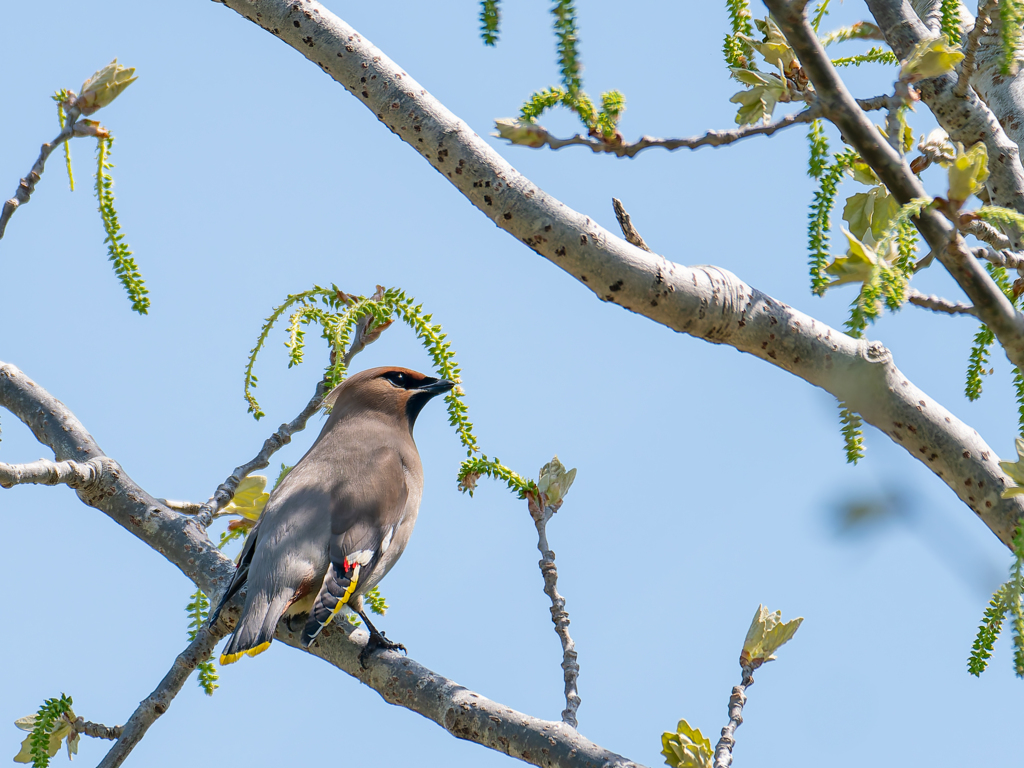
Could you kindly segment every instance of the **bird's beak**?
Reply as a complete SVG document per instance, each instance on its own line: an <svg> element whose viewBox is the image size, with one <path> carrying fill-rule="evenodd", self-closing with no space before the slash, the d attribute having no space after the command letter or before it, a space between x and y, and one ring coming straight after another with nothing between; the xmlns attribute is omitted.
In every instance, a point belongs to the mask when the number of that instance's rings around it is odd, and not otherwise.
<svg viewBox="0 0 1024 768"><path fill-rule="evenodd" d="M439 395L448 391L454 387L454 382L443 379L425 379L423 383L417 388L419 391L426 392L433 396Z"/></svg>

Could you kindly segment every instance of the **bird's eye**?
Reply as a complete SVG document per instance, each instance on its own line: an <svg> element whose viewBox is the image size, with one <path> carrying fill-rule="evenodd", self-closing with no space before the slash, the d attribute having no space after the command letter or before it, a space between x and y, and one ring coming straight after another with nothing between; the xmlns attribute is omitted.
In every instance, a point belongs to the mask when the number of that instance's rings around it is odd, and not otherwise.
<svg viewBox="0 0 1024 768"><path fill-rule="evenodd" d="M397 372L393 372L386 374L386 377L394 386L407 389L409 378L405 373Z"/></svg>

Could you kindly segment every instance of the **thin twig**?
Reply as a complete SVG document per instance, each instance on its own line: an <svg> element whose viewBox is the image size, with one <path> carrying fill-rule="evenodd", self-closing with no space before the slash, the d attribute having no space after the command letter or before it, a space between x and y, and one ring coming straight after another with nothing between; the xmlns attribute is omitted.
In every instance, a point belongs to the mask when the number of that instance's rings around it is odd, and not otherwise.
<svg viewBox="0 0 1024 768"><path fill-rule="evenodd" d="M714 768L729 768L733 758L732 753L735 743L735 731L743 721L742 711L746 701L746 689L753 685L752 668L748 666L742 666L742 672L741 683L733 688L729 702L729 723L721 730L721 738L716 746L714 758Z"/></svg>
<svg viewBox="0 0 1024 768"><path fill-rule="evenodd" d="M926 295L910 287L907 291L907 301L914 305L934 311L954 315L958 314L977 315L976 310L971 306L963 303L950 301L934 295Z"/></svg>
<svg viewBox="0 0 1024 768"><path fill-rule="evenodd" d="M639 233L632 224L631 218L619 199L613 197L612 201L615 214L621 229L626 240L632 244L646 251L651 252L651 249L647 245Z"/></svg>
<svg viewBox="0 0 1024 768"><path fill-rule="evenodd" d="M562 721L574 729L578 727L577 712L582 700L578 694L578 678L580 669L574 643L568 632L570 622L568 613L565 609L565 599L557 591L557 569L555 563L555 553L550 550L546 536L546 524L561 505L561 500L555 505L548 505L546 495L540 492L539 499L531 493L527 493L529 508L538 532L538 548L542 556L539 565L544 581L544 591L549 597L552 604L550 610L555 630L561 642L563 653L562 666L565 686L564 691L566 706L562 713Z"/></svg>
<svg viewBox="0 0 1024 768"><path fill-rule="evenodd" d="M576 145L588 147L595 153L607 153L622 157L633 157L643 150L655 147L671 150L683 148L696 149L703 146L719 147L756 135L770 136L778 131L799 124L811 122L821 116L821 111L812 107L801 112L792 114L771 123L745 126L734 129L708 132L700 136L684 138L667 139L644 136L638 141L633 143L614 143L579 134L567 139L557 139L541 129L539 136L542 140L538 146L548 145L554 150Z"/></svg>
<svg viewBox="0 0 1024 768"><path fill-rule="evenodd" d="M976 65L975 58L979 48L981 38L986 32L991 20L990 15L997 5L996 0L988 0L984 4L979 4L978 11L974 26L968 35L966 44L963 51L964 55L958 74L958 79L952 90L953 95L960 99L966 96L967 90L970 86L970 80L974 73Z"/></svg>
<svg viewBox="0 0 1024 768"><path fill-rule="evenodd" d="M44 171L46 161L51 153L59 146L76 135L76 122L81 113L77 107L70 107L67 113L64 127L53 141L42 145L39 156L27 176L21 179L14 197L6 201L0 213L0 239L2 239L8 222L19 206L28 203L33 192Z"/></svg>
<svg viewBox="0 0 1024 768"><path fill-rule="evenodd" d="M85 488L95 483L106 470L104 458L94 458L85 462L69 461L56 462L44 459L22 464L9 464L0 462L0 487L9 488L21 484L34 484L51 485L64 484L75 489Z"/></svg>
<svg viewBox="0 0 1024 768"><path fill-rule="evenodd" d="M84 720L81 716L74 721L70 721L65 713L64 717L72 727L75 733L82 734L95 738L107 740L115 741L121 737L123 730L123 726L114 726L110 727Z"/></svg>
<svg viewBox="0 0 1024 768"><path fill-rule="evenodd" d="M208 626L201 626L197 632L196 638L175 660L170 669L157 687L138 707L124 726L114 745L100 763L98 768L115 768L123 762L143 737L149 728L169 707L171 703L197 665L209 659L214 647L224 634L214 632Z"/></svg>
<svg viewBox="0 0 1024 768"><path fill-rule="evenodd" d="M672 139L666 139L644 136L639 141L632 143L623 143L577 134L567 139L559 139L550 135L542 126L531 126L531 147L538 148L546 145L556 150L569 146L586 146L596 153L614 154L618 157L633 157L643 150L656 147L672 151L682 148L696 149L703 146L719 147L756 135L770 136L778 131L799 124L807 123L824 116L818 104L812 104L804 111L792 114L771 123L742 126L732 130L710 131L700 136ZM857 101L867 111L886 108L889 97L881 96Z"/></svg>
<svg viewBox="0 0 1024 768"><path fill-rule="evenodd" d="M242 480L255 470L269 466L271 456L290 442L293 435L305 428L307 421L320 409L325 393L325 381L321 380L317 385L313 396L297 417L287 424L282 424L264 443L258 454L252 459L234 470L224 482L220 484L209 501L202 506L202 510L195 517L197 524L207 528L216 514L230 502Z"/></svg>
<svg viewBox="0 0 1024 768"><path fill-rule="evenodd" d="M1011 245L1010 239L991 224L980 219L975 219L962 226L958 227L963 234L969 234L997 249L1009 249Z"/></svg>
<svg viewBox="0 0 1024 768"><path fill-rule="evenodd" d="M1018 270L1024 267L1024 257L1018 252L1014 252L1007 249L997 250L990 247L981 247L972 249L973 254L978 258L986 260L997 266Z"/></svg>

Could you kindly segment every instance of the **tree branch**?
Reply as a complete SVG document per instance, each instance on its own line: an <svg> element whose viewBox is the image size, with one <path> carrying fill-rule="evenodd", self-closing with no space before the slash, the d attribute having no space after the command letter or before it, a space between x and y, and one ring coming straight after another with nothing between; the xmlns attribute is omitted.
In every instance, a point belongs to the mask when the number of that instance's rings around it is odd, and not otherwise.
<svg viewBox="0 0 1024 768"><path fill-rule="evenodd" d="M116 461L106 457L87 430L63 404L26 376L16 366L0 361L0 404L27 425L39 441L53 450L58 461L89 462L94 459L101 460L103 471L86 487L78 489L78 496L85 504L99 509L132 534L157 550L209 595L216 594L228 584L234 570L233 562L216 549L194 519L169 509L132 481Z"/></svg>
<svg viewBox="0 0 1024 768"><path fill-rule="evenodd" d="M110 727L84 720L85 719L79 716L76 720L70 723L75 732L81 734L100 739L115 741L120 737L123 730L121 726L114 726ZM67 714L63 717L67 718Z"/></svg>
<svg viewBox="0 0 1024 768"><path fill-rule="evenodd" d="M555 554L549 547L546 535L546 524L562 504L560 500L556 505L549 505L543 493L538 498L529 492L527 496L530 512L538 531L538 549L542 555L539 565L544 581L544 591L551 600L551 618L563 649L562 667L564 676L566 708L562 713L562 721L574 729L578 727L577 712L581 702L578 692L578 678L580 669L574 643L568 631L569 623L569 616L565 608L565 599L557 591L557 568L555 564Z"/></svg>
<svg viewBox="0 0 1024 768"><path fill-rule="evenodd" d="M879 137L878 131L857 104L836 72L805 16L786 0L765 0L781 30L797 54L804 69L819 95L819 100L826 115L837 127L884 183L900 205L927 196L921 182L912 172L902 156ZM915 220L916 225L939 260L968 296L978 316L993 332L1013 364L1024 370L1024 319L973 256L950 222L937 211L926 209ZM990 166L998 166L1001 161L998 154L990 155ZM881 0L869 0L869 6L876 4ZM1024 168L1019 179L1024 182ZM949 98L957 103L965 101Z"/></svg>
<svg viewBox="0 0 1024 768"><path fill-rule="evenodd" d="M973 307L959 302L954 302L932 295L926 295L914 289L910 288L907 291L907 301L913 305L939 312L950 314L966 314L976 316L976 312Z"/></svg>
<svg viewBox="0 0 1024 768"><path fill-rule="evenodd" d="M1004 58L1002 39L1002 16L996 9L989 12L990 20L983 33L979 36L977 49L974 58L975 62L974 69L970 76L970 83L982 102L992 111L1009 140L1019 147L1024 143L1024 89L1022 85L1023 69L1010 74L1003 74ZM961 17L969 16L961 4ZM989 0L981 8L992 8Z"/></svg>
<svg viewBox="0 0 1024 768"><path fill-rule="evenodd" d="M85 462L66 461L54 462L43 459L25 464L9 464L0 462L0 487L9 488L19 484L43 484L48 485L65 484L74 489L89 489L106 471L102 458L96 458Z"/></svg>
<svg viewBox="0 0 1024 768"><path fill-rule="evenodd" d="M14 197L6 201L0 211L0 239L3 238L7 224L19 206L28 203L41 176L44 171L46 161L54 149L76 135L87 135L86 133L76 132L79 127L76 122L81 113L78 107L69 107L66 117L64 127L53 141L43 144L38 157L28 175L20 180L19 185Z"/></svg>
<svg viewBox="0 0 1024 768"><path fill-rule="evenodd" d="M567 139L556 138L540 125L531 125L529 135L531 140L529 144L509 139L512 144L540 148L546 145L555 151L569 146L582 146L590 148L594 153L613 154L618 157L632 158L647 149L656 147L672 151L682 148L695 149L706 146L715 147L723 146L757 135L771 136L780 130L799 124L805 124L822 117L822 109L813 102L803 111L788 115L773 122L742 126L726 130L711 130L699 136L684 138L667 139L644 136L636 142L629 143L606 141L596 137L577 134ZM887 108L889 97L882 96L858 101L864 110L874 110ZM493 135L506 138L499 133Z"/></svg>
<svg viewBox="0 0 1024 768"><path fill-rule="evenodd" d="M742 712L746 701L745 691L754 683L751 666L742 666L741 683L732 689L729 704L729 721L721 732L721 737L716 747L714 757L714 768L730 768L733 758L732 752L735 745L735 731L743 722Z"/></svg>
<svg viewBox="0 0 1024 768"><path fill-rule="evenodd" d="M976 66L976 56L979 50L981 38L986 32L991 21L990 14L998 10L997 3L993 0L986 0L979 5L979 12L973 27L969 33L963 52L964 56L957 74L957 81L953 89L953 95L958 98L964 98L970 85L970 81L974 74Z"/></svg>
<svg viewBox="0 0 1024 768"><path fill-rule="evenodd" d="M980 219L975 218L959 228L962 233L972 235L978 239L998 249L1010 249L1010 240L1001 232L992 225Z"/></svg>
<svg viewBox="0 0 1024 768"><path fill-rule="evenodd" d="M606 153L621 157L633 158L642 151L656 147L672 151L682 148L695 149L706 146L713 147L724 146L756 135L771 136L778 131L795 125L808 123L822 116L820 110L813 106L801 112L788 115L774 122L742 126L734 129L709 131L699 136L684 138L667 139L645 136L633 143L614 142L577 134L567 139L556 138L540 125L530 126L531 148L540 148L546 145L555 151L569 146L582 146L590 148L594 153Z"/></svg>
<svg viewBox="0 0 1024 768"><path fill-rule="evenodd" d="M882 345L856 340L748 286L728 271L714 267L685 267L639 249L544 192L518 172L473 131L382 52L325 7L313 1L298 6L283 0L225 0L225 5L277 36L350 91L396 135L415 149L494 223L587 286L598 296L680 332L747 352L829 391L936 473L1009 548L1018 519L1024 514L1024 501L999 498L1006 483L993 452L975 432L910 383L892 362L891 355Z"/></svg>

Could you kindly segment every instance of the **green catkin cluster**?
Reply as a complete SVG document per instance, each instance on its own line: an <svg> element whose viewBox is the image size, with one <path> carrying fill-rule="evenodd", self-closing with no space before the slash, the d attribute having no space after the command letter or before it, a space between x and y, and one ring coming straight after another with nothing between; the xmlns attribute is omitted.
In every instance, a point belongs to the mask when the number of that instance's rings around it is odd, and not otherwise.
<svg viewBox="0 0 1024 768"><path fill-rule="evenodd" d="M197 589L192 595L186 608L190 621L188 628L188 636L189 642L193 642L196 638L199 629L206 623L209 613L209 600L202 590ZM197 664L198 684L208 696L212 696L215 689L219 687L217 682L218 675L211 658Z"/></svg>
<svg viewBox="0 0 1024 768"><path fill-rule="evenodd" d="M831 280L824 271L831 258L830 247L831 213L835 204L838 185L846 171L850 168L857 157L856 153L849 151L835 154L832 164L825 164L823 160L828 146L823 133L816 142L812 128L811 163L809 173L818 178L819 186L810 207L808 237L811 288L814 295L823 296Z"/></svg>
<svg viewBox="0 0 1024 768"><path fill-rule="evenodd" d="M265 344L271 330L287 311L294 308L289 317L287 347L290 367L302 363L305 346L305 326L316 323L321 329L321 336L330 344L332 360L325 372L327 387L332 388L344 379L346 372L344 360L358 322L369 319L368 331L383 330L396 316L412 328L430 356L439 375L457 383L461 377L461 368L455 359L455 354L441 326L432 322L432 315L423 313L423 308L399 289L387 289L377 298L349 296L335 286L328 288L315 286L310 290L288 296L284 303L274 309L263 325L256 344L250 353L245 370L244 395L250 412L258 419L265 416L252 392L259 382L253 371L257 356ZM449 422L455 428L469 456L479 450L460 388L456 387L445 396Z"/></svg>
<svg viewBox="0 0 1024 768"><path fill-rule="evenodd" d="M65 714L71 714L73 701L71 697L62 694L59 698L46 699L37 712L35 722L29 738L31 760L34 768L47 768L50 762L49 749L50 736L58 719Z"/></svg>
<svg viewBox="0 0 1024 768"><path fill-rule="evenodd" d="M480 21L481 27L481 36L484 44L492 47L497 44L499 34L500 16L499 0L482 0L481 5Z"/></svg>
<svg viewBox="0 0 1024 768"><path fill-rule="evenodd" d="M1024 593L1024 524L1018 528L1013 540L1013 561L1011 565L1009 580L999 587L993 595L985 611L968 659L968 671L978 677L986 669L1005 620L1009 619L1014 648L1013 663L1015 674L1024 679L1024 602L1021 597Z"/></svg>
<svg viewBox="0 0 1024 768"><path fill-rule="evenodd" d="M723 46L723 53L728 67L748 68L753 62L753 50L750 45L742 36L750 37L753 33L752 17L747 0L726 0L726 8L729 18L731 33L726 35Z"/></svg>
<svg viewBox="0 0 1024 768"><path fill-rule="evenodd" d="M115 273L125 289L132 303L132 309L140 314L147 314L151 303L143 280L122 233L114 203L113 180L108 171L114 167L109 160L110 153L114 139L112 135L98 140L97 155L98 164L95 190L106 235L109 259L113 264Z"/></svg>
<svg viewBox="0 0 1024 768"><path fill-rule="evenodd" d="M607 141L620 141L617 127L618 121L625 108L625 97L620 91L612 90L601 95L601 111L596 108L592 99L584 92L578 48L577 14L573 0L555 0L551 11L554 17L554 29L557 41L557 59L562 83L561 87L552 87L533 93L520 109L520 121L533 123L547 110L557 106L562 106L577 114L591 135Z"/></svg>

